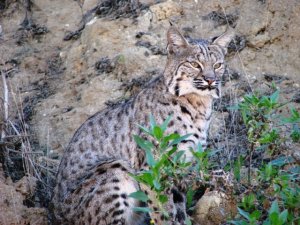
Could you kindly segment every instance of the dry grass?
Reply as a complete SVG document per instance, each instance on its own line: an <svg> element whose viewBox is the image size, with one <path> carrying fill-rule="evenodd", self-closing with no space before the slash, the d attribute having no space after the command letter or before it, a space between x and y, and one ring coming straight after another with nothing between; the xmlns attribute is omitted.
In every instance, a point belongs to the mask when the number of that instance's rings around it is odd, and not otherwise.
<svg viewBox="0 0 300 225"><path fill-rule="evenodd" d="M29 126L24 119L21 94L15 92L16 88L12 86L12 85L7 78L12 71L8 71L1 67L1 77L0 88L1 91L0 102L0 160L4 166L5 175L11 177L14 182L20 179L24 176L33 177L37 178L38 188L33 194L38 195L42 205L47 205L51 195L53 185L51 185L54 179L58 165L57 160L52 160L48 155L49 149L44 152L34 148L32 145L32 140L33 140Z"/></svg>

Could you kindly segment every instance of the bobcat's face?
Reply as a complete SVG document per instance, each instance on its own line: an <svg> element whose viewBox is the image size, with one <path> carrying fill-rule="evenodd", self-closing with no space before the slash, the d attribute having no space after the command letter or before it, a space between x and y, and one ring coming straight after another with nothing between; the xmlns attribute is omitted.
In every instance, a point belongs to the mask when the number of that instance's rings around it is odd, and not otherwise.
<svg viewBox="0 0 300 225"><path fill-rule="evenodd" d="M227 46L233 36L231 35L223 37L224 35L218 38L211 45L205 41L198 41L192 40L189 44L176 29L171 28L168 33L169 64L173 66L173 73L171 77L169 77L167 83L169 91L176 96L181 96L193 93L202 96L210 96L216 98L220 97L221 78L225 71L224 58Z"/></svg>

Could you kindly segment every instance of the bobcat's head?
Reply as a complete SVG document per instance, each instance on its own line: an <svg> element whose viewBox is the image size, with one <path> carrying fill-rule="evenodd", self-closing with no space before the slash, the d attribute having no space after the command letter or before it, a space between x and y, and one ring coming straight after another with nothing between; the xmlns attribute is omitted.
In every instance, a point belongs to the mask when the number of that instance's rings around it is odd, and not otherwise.
<svg viewBox="0 0 300 225"><path fill-rule="evenodd" d="M165 81L169 91L176 96L183 96L189 94L195 94L203 96L210 96L216 98L220 97L221 78L225 70L224 58L227 51L227 47L234 35L233 32L227 32L219 37L211 43L204 40L193 40L187 41L176 28L171 27L168 32L167 36L168 44L168 60L165 75Z"/></svg>

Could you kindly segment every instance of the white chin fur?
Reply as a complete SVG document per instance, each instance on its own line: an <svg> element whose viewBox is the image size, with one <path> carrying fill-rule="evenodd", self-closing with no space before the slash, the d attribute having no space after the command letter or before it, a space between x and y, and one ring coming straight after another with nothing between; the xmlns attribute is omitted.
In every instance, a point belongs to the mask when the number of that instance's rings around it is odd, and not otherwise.
<svg viewBox="0 0 300 225"><path fill-rule="evenodd" d="M219 94L218 96L217 93L217 92L214 88L214 90L205 90L203 91L199 90L198 89L196 93L201 96L210 96L216 99L220 98Z"/></svg>
<svg viewBox="0 0 300 225"><path fill-rule="evenodd" d="M221 97L216 94L216 93L212 93L211 96L216 99L220 98Z"/></svg>

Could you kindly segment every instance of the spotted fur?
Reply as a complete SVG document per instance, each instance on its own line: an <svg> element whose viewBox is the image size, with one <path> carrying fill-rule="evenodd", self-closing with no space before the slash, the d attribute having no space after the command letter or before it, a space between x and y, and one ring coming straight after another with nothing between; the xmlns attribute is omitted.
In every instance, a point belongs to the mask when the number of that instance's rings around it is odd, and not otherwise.
<svg viewBox="0 0 300 225"><path fill-rule="evenodd" d="M57 182L53 195L52 203L57 224L126 224L130 225L145 224L150 220L147 215L134 212L132 208L142 204L127 196L133 192L139 190L139 186L128 174L139 170L145 166L144 152L138 148L133 139L134 134L141 135L137 124L147 125L150 112L155 117L158 123L162 123L169 115L173 114L167 132L176 132L182 135L189 133L193 134L190 138L179 145L180 149L184 150L188 161L191 157L188 147L193 147L200 142L205 149L206 145L207 133L212 113L212 99L220 97L220 81L224 71L224 57L228 43L232 39L232 34L225 34L221 36L212 43L194 40L187 41L176 28L171 27L167 33L168 47L168 58L164 73L149 83L145 89L125 103L120 104L103 110L90 117L75 133L63 155L57 175ZM168 207L172 215L168 222L158 215L151 215L155 220L157 224L183 224L186 218L185 205L185 196L175 187L169 190L169 203Z"/></svg>

